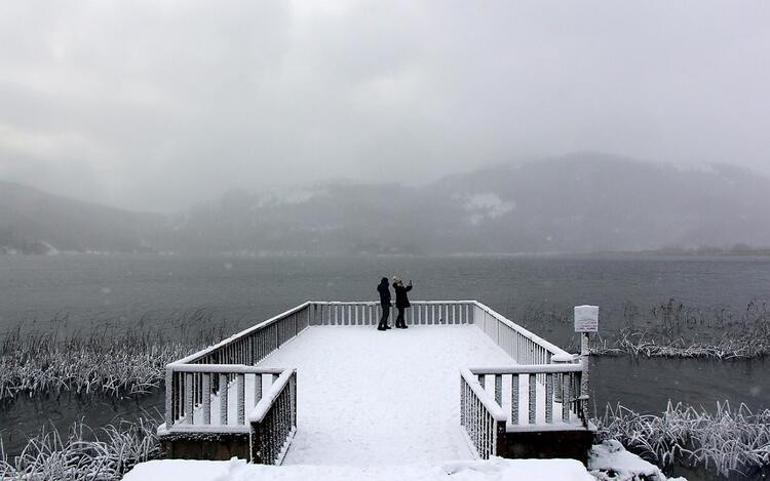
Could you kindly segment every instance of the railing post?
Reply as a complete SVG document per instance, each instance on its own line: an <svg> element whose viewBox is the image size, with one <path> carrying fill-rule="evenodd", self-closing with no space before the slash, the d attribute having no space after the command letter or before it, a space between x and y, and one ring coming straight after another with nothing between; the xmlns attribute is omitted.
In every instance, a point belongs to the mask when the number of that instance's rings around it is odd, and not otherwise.
<svg viewBox="0 0 770 481"><path fill-rule="evenodd" d="M529 424L536 424L537 422L536 416L537 412L537 382L536 375L532 373L528 375L529 391L528 407L529 411Z"/></svg>
<svg viewBox="0 0 770 481"><path fill-rule="evenodd" d="M587 414L586 412L588 404L589 394L589 380L590 362L589 337L587 333L584 333L581 337L581 350L580 361L582 366L582 370L579 374L580 379L579 384L580 392L577 403L578 415L582 422L586 423Z"/></svg>
<svg viewBox="0 0 770 481"><path fill-rule="evenodd" d="M202 386L203 420L203 424L211 424L211 373L203 373Z"/></svg>
<svg viewBox="0 0 770 481"><path fill-rule="evenodd" d="M545 382L546 382L545 391L545 421L548 425L553 423L553 401L554 403L553 394L553 374L547 372Z"/></svg>
<svg viewBox="0 0 770 481"><path fill-rule="evenodd" d="M563 398L562 391L563 391L562 386L563 384L562 379L563 375L557 372L555 381L554 400L556 402L562 402ZM567 354L559 354L551 356L551 364L566 364L574 362L574 356Z"/></svg>
<svg viewBox="0 0 770 481"><path fill-rule="evenodd" d="M292 427L297 427L297 381L296 372L295 370L290 381L291 395L291 401L292 417L291 421L292 423Z"/></svg>
<svg viewBox="0 0 770 481"><path fill-rule="evenodd" d="M571 391L572 377L571 373L562 376L562 382L561 382L563 391L562 398L562 420L565 424L570 422L570 400L572 395Z"/></svg>
<svg viewBox="0 0 770 481"><path fill-rule="evenodd" d="M245 420L245 375L242 373L237 373L236 376L236 380L237 408L237 422L240 426L240 424L244 424Z"/></svg>
<svg viewBox="0 0 770 481"><path fill-rule="evenodd" d="M228 423L229 393L228 390L229 389L228 380L228 374L224 373L219 373L218 376L219 393L220 411L220 425L227 425Z"/></svg>
<svg viewBox="0 0 770 481"><path fill-rule="evenodd" d="M186 424L193 424L193 373L185 373L184 378L184 407L185 413L184 418Z"/></svg>
<svg viewBox="0 0 770 481"><path fill-rule="evenodd" d="M173 413L174 397L173 368L166 366L165 381L166 396L165 399L165 422L167 430L171 429L174 423Z"/></svg>
<svg viewBox="0 0 770 481"><path fill-rule="evenodd" d="M519 423L519 392L520 388L519 375L513 373L511 383L511 423L515 425Z"/></svg>

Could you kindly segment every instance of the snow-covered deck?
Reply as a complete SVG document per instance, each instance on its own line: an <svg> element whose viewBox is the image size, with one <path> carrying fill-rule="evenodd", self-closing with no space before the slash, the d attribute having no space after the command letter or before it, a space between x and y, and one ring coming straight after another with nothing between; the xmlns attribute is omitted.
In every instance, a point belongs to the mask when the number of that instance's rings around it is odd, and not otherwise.
<svg viewBox="0 0 770 481"><path fill-rule="evenodd" d="M167 366L166 422L158 429L169 456L208 459L246 458L258 463L364 465L431 463L510 455L517 457L572 457L584 459L590 437L580 414L587 399L579 382L583 367L564 351L476 301L417 301L407 319L409 330L376 331L379 305L366 302L308 302Z"/></svg>
<svg viewBox="0 0 770 481"><path fill-rule="evenodd" d="M344 327L313 326L264 360L258 366L273 367L296 367L298 374L298 430L283 464L335 464L358 465L426 463L473 458L461 433L459 422L459 371L461 367L473 365L513 365L512 359L477 328L471 325L452 326L414 326L405 330L378 331L370 326Z"/></svg>

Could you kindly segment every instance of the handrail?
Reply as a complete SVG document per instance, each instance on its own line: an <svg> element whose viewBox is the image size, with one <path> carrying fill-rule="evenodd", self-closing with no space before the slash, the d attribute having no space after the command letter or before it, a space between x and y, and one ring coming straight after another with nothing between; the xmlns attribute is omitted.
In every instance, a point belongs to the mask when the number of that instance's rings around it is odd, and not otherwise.
<svg viewBox="0 0 770 481"><path fill-rule="evenodd" d="M460 412L460 424L471 447L480 458L485 459L497 455L500 442L505 435L505 429L506 417L501 408L480 385L477 379L466 369L461 369Z"/></svg>
<svg viewBox="0 0 770 481"><path fill-rule="evenodd" d="M472 301L472 303L509 327L515 330L520 334L525 337L544 348L554 355L570 355L566 351L519 325L511 321L501 314L495 311L479 301Z"/></svg>
<svg viewBox="0 0 770 481"><path fill-rule="evenodd" d="M510 419L506 417L509 424L508 431L519 431L545 427L549 429L577 429L581 423L583 428L587 427L585 414L587 409L588 393L582 392L581 381L584 366L580 363L568 363L564 364L543 364L482 368L470 368L462 372L465 382L483 391L489 395L494 394L493 400L496 406L502 407L504 398L510 400ZM487 376L492 376L493 385L487 385ZM504 386L503 377L510 379Z"/></svg>
<svg viewBox="0 0 770 481"><path fill-rule="evenodd" d="M287 369L281 374L268 393L257 405L248 416L250 427L250 458L253 463L280 465L285 456L296 432L297 420L296 369Z"/></svg>
<svg viewBox="0 0 770 481"><path fill-rule="evenodd" d="M468 368L461 368L460 371L462 376L468 384L471 389L491 415L495 421L502 422L506 421L507 417L502 408L494 400L490 394L479 385L478 381Z"/></svg>
<svg viewBox="0 0 770 481"><path fill-rule="evenodd" d="M376 325L379 321L382 312L380 302L372 301L311 301L309 325L359 326L366 325ZM405 322L409 325L458 324L472 324L473 301L454 300L436 301L412 300L411 304L412 308L405 312ZM395 307L391 306L391 319L395 319Z"/></svg>
<svg viewBox="0 0 770 481"><path fill-rule="evenodd" d="M261 399L248 416L248 421L252 423L258 423L262 422L275 401L284 389L291 379L296 373L296 369L285 369L275 382L273 384L267 394Z"/></svg>
<svg viewBox="0 0 770 481"><path fill-rule="evenodd" d="M377 301L309 301L310 304L325 305L372 305L379 306L381 302ZM410 300L410 304L433 304L437 305L442 304L471 304L478 301L468 300Z"/></svg>
<svg viewBox="0 0 770 481"><path fill-rule="evenodd" d="M583 365L580 363L575 363L571 364L548 364L520 365L501 367L479 368L468 368L471 374L480 375L531 374L553 374L569 372L583 372Z"/></svg>
<svg viewBox="0 0 770 481"><path fill-rule="evenodd" d="M239 364L184 364L172 363L167 366L172 367L174 371L179 372L212 373L245 374L249 373L254 374L281 374L286 370L283 368L274 368L254 366Z"/></svg>
<svg viewBox="0 0 770 481"><path fill-rule="evenodd" d="M220 348L224 347L230 343L250 334L260 330L308 307L312 304L309 300L276 316L241 331L215 344L174 362L173 364L183 364L188 363L213 352Z"/></svg>

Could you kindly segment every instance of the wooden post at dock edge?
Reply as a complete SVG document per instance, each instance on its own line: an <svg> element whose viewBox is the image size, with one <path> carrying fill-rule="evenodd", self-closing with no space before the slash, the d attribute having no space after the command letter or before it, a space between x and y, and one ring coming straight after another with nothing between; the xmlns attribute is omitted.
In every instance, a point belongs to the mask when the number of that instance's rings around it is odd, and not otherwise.
<svg viewBox="0 0 770 481"><path fill-rule="evenodd" d="M584 423L586 422L587 414L590 384L589 385L590 371L590 353L589 344L591 332L598 332L598 324L599 306L583 305L574 307L574 322L575 332L581 333L581 342L580 359L583 369L581 377L580 394L579 398L580 410Z"/></svg>

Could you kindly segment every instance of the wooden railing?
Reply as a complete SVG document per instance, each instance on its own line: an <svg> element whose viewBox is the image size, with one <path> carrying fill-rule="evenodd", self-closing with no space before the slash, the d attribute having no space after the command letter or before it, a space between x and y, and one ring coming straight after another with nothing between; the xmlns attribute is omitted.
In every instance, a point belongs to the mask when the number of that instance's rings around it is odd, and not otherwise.
<svg viewBox="0 0 770 481"><path fill-rule="evenodd" d="M470 444L475 450L478 457L484 459L497 455L499 442L505 434L506 417L501 407L495 403L490 394L482 388L475 376L467 369L461 369L461 391L460 422L468 438Z"/></svg>
<svg viewBox="0 0 770 481"><path fill-rule="evenodd" d="M309 325L310 303L306 302L290 310L238 333L214 345L168 365L166 369L166 408L164 429L168 432L181 431L249 432L245 420L245 413L259 402L263 388L263 378L268 375L271 382L281 371L258 369L253 366L301 332ZM212 417L212 404L218 404L217 413ZM233 402L236 406L235 410L229 408ZM229 400L234 395L236 400Z"/></svg>
<svg viewBox="0 0 770 481"><path fill-rule="evenodd" d="M468 370L477 378L478 385L491 395L499 408L508 407L506 418L509 431L553 429L571 429L577 426L585 427L585 402L588 398L580 392L582 364L571 364L526 365L495 368L473 368ZM537 376L545 377L543 384L537 380Z"/></svg>
<svg viewBox="0 0 770 481"><path fill-rule="evenodd" d="M210 365L229 364L235 364L254 365L300 333L310 324L311 302L306 302L298 306L270 319L242 331L216 344L177 361L172 365L189 364L206 364Z"/></svg>
<svg viewBox="0 0 770 481"><path fill-rule="evenodd" d="M509 367L496 369L461 369L461 395L460 422L470 443L479 458L484 459L498 455L506 444L507 433L585 429L584 400L579 394L582 365L576 364L552 364ZM536 380L536 375L545 375L546 383L543 387ZM560 387L559 396L555 395L555 385Z"/></svg>
<svg viewBox="0 0 770 481"><path fill-rule="evenodd" d="M498 406L503 407L503 399L509 408L508 430L563 429L576 426L587 426L586 415L589 397L587 392L581 392L581 383L584 366L569 353L513 322L481 303L473 301L473 322L513 359L519 365L496 368L476 368L469 370L477 378L480 386L491 391Z"/></svg>
<svg viewBox="0 0 770 481"><path fill-rule="evenodd" d="M506 318L482 303L473 301L473 322L519 364L550 364L553 356L570 356L567 352Z"/></svg>
<svg viewBox="0 0 770 481"><path fill-rule="evenodd" d="M268 393L257 405L249 416L249 420L251 428L250 442L251 462L262 464L281 464L297 428L297 393L296 370L286 370L275 382Z"/></svg>
<svg viewBox="0 0 770 481"><path fill-rule="evenodd" d="M383 312L379 302L348 302L318 301L311 303L312 307L310 325L333 325L340 326L377 325ZM408 325L443 325L466 324L472 323L474 301L411 301L411 308L405 311L405 320ZM395 307L391 307L389 320L391 324L395 321L396 311Z"/></svg>
<svg viewBox="0 0 770 481"><path fill-rule="evenodd" d="M167 366L167 401L171 400L170 406L167 403L164 429L168 432L247 432L246 413L255 407L261 400L265 384L270 388L274 384L275 380L284 370L232 364L211 365L191 364Z"/></svg>

